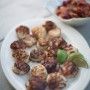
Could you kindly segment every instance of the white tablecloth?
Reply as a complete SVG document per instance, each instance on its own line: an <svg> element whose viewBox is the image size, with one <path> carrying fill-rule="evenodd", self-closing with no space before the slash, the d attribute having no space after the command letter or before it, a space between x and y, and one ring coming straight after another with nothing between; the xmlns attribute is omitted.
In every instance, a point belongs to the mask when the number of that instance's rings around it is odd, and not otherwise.
<svg viewBox="0 0 90 90"><path fill-rule="evenodd" d="M0 36L6 36L7 32L9 32L9 31L14 25L18 23L26 20L30 20L30 18L34 18L43 17L48 13L46 9L45 11L45 5L47 0L0 0Z"/></svg>

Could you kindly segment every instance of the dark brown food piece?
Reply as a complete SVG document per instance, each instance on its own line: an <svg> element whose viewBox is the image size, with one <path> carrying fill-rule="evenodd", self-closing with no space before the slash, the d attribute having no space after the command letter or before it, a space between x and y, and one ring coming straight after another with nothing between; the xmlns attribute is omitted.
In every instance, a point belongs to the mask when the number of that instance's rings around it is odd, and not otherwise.
<svg viewBox="0 0 90 90"><path fill-rule="evenodd" d="M62 67L62 72L65 77L74 77L78 74L79 70L79 69L74 63L70 61L66 61Z"/></svg>
<svg viewBox="0 0 90 90"><path fill-rule="evenodd" d="M54 49L52 49L52 47L47 47L49 48L45 51L46 57L56 57L57 48L56 50Z"/></svg>
<svg viewBox="0 0 90 90"><path fill-rule="evenodd" d="M67 43L62 37L61 39L61 43L60 41L59 47L60 49L64 49L66 47Z"/></svg>
<svg viewBox="0 0 90 90"><path fill-rule="evenodd" d="M29 60L29 55L26 51L21 49L16 49L18 50L14 50L12 54L12 55L16 60L23 61L27 63L31 60Z"/></svg>
<svg viewBox="0 0 90 90"><path fill-rule="evenodd" d="M14 41L10 46L10 48L14 50L19 49L25 49L26 48L26 44L21 40L16 40L18 41Z"/></svg>
<svg viewBox="0 0 90 90"><path fill-rule="evenodd" d="M45 90L47 85L46 81L41 79L42 78L37 77L33 77L29 82L29 85L28 90Z"/></svg>
<svg viewBox="0 0 90 90"><path fill-rule="evenodd" d="M64 76L59 73L55 72L57 73L52 73L48 75L47 80L49 90L61 90L66 87L66 80Z"/></svg>
<svg viewBox="0 0 90 90"><path fill-rule="evenodd" d="M76 47L75 49L71 44L69 44L62 38L60 43L59 46L60 49L65 49L63 50L67 51L68 54L72 53L76 51Z"/></svg>
<svg viewBox="0 0 90 90"><path fill-rule="evenodd" d="M52 38L49 42L49 47L51 47L53 49L58 49L60 45L62 42L62 38L58 37L60 38Z"/></svg>
<svg viewBox="0 0 90 90"><path fill-rule="evenodd" d="M56 28L56 26L54 22L50 21L46 21L45 25L43 25L47 31L51 30Z"/></svg>
<svg viewBox="0 0 90 90"><path fill-rule="evenodd" d="M44 65L47 70L48 73L56 72L57 61L52 57L48 57L40 63L43 65Z"/></svg>
<svg viewBox="0 0 90 90"><path fill-rule="evenodd" d="M46 55L44 51L39 49L35 49L31 51L30 54L30 59L33 61L39 62L45 59Z"/></svg>
<svg viewBox="0 0 90 90"><path fill-rule="evenodd" d="M26 63L22 61L18 61L20 60L16 61L14 65L13 72L16 74L20 74L20 75L28 73L30 69L30 66Z"/></svg>
<svg viewBox="0 0 90 90"><path fill-rule="evenodd" d="M26 26L20 26L16 28L16 32L19 39L23 39L24 38L28 35L29 35L30 31L29 33L29 28Z"/></svg>
<svg viewBox="0 0 90 90"><path fill-rule="evenodd" d="M60 47L62 43L63 39L62 41L62 38L53 38L49 41L47 51L47 56L52 57L56 57L57 51Z"/></svg>
<svg viewBox="0 0 90 90"><path fill-rule="evenodd" d="M64 48L64 50L66 50L68 54L73 53L74 53L77 49L70 44L67 44Z"/></svg>
<svg viewBox="0 0 90 90"><path fill-rule="evenodd" d="M47 70L48 73L56 72L57 61L52 57L48 57L40 63L43 65L44 65Z"/></svg>
<svg viewBox="0 0 90 90"><path fill-rule="evenodd" d="M90 17L90 4L85 1L87 0L66 0L68 1L63 1L63 4L57 8L56 13L57 15L65 19L76 18L82 17L80 18Z"/></svg>
<svg viewBox="0 0 90 90"><path fill-rule="evenodd" d="M33 77L29 82L29 85L27 90L45 90L45 89L47 85L46 81L41 79L42 78L37 77Z"/></svg>

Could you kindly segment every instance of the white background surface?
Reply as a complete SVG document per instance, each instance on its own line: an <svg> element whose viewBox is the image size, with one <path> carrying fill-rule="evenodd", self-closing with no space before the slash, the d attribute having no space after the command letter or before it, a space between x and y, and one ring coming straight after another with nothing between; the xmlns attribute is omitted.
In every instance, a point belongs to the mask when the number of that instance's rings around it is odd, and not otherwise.
<svg viewBox="0 0 90 90"><path fill-rule="evenodd" d="M46 8L44 8L46 0L0 0L0 36L6 36L6 35L11 28L15 25L20 22L25 21L29 19L30 21L30 18L34 18L47 16L48 14L47 10L44 9ZM2 71L1 66L0 64L0 90L14 90L8 82L5 77ZM90 22L88 22L87 25L81 26L83 27L79 27L76 29L81 30L78 32L81 32L84 36L88 42L90 46L90 29L89 31L90 27ZM90 90L89 86L86 90Z"/></svg>
<svg viewBox="0 0 90 90"><path fill-rule="evenodd" d="M1 34L5 36L6 34L10 29L11 28L17 23L21 22L25 20L27 20L31 18L43 17L43 16L47 15L47 12L44 7L45 5L46 0L0 0L0 34L3 33Z"/></svg>

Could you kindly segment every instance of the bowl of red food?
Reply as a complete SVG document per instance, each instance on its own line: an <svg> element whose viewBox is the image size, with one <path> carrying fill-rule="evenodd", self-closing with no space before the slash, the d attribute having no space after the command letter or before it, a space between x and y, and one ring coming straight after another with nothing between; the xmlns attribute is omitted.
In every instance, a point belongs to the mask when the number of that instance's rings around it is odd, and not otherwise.
<svg viewBox="0 0 90 90"><path fill-rule="evenodd" d="M89 20L90 20L90 1L88 0L89 1L85 0L54 0L56 1L50 0L47 4L47 9L58 19L67 24L74 26L78 26L84 24Z"/></svg>

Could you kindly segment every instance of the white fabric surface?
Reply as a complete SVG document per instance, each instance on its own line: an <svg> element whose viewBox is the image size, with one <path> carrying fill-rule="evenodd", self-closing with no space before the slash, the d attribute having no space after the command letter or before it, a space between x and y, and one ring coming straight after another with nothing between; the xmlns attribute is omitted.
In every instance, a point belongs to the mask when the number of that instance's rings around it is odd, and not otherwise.
<svg viewBox="0 0 90 90"><path fill-rule="evenodd" d="M18 23L29 19L29 21L31 17L32 18L42 17L48 13L46 9L45 11L45 5L47 0L0 0L0 36L6 36L7 32L9 32L9 31L14 25Z"/></svg>

